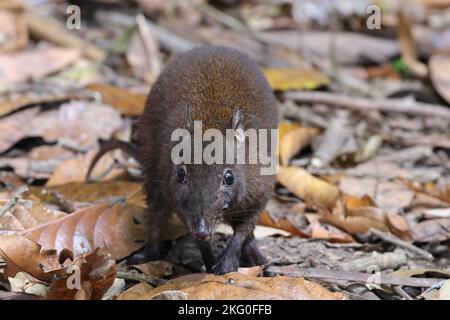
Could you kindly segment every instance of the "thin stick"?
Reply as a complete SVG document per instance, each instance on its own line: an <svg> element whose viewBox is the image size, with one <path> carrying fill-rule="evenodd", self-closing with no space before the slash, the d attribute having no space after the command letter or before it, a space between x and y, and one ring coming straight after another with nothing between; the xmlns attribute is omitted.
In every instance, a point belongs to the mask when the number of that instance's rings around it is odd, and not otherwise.
<svg viewBox="0 0 450 320"><path fill-rule="evenodd" d="M28 189L28 187L27 186L23 186L14 192L14 193L12 197L0 210L0 218L16 204L20 198L20 195L27 191Z"/></svg>
<svg viewBox="0 0 450 320"><path fill-rule="evenodd" d="M434 259L433 255L428 252L413 245L404 241L392 234L386 233L376 229L372 228L368 231L371 233L384 241L406 249L423 257L428 260L432 261Z"/></svg>
<svg viewBox="0 0 450 320"><path fill-rule="evenodd" d="M408 300L414 300L410 295L401 288L401 286L393 286L393 290L403 298L403 299Z"/></svg>
<svg viewBox="0 0 450 320"><path fill-rule="evenodd" d="M165 283L166 282L164 279L160 279L146 274L140 273L134 270L129 270L131 271L117 271L116 273L116 277L122 279L131 281L136 282L145 282L155 287L159 286Z"/></svg>
<svg viewBox="0 0 450 320"><path fill-rule="evenodd" d="M417 102L410 98L396 99L386 99L376 100L357 97L352 97L340 94L325 92L308 92L292 91L284 93L284 97L302 103L318 103L360 111L365 111L374 110L392 112L399 112L413 115L417 115L437 117L450 120L450 108L440 105Z"/></svg>
<svg viewBox="0 0 450 320"><path fill-rule="evenodd" d="M343 280L363 283L376 284L385 284L401 286L422 287L428 288L441 282L446 279L432 278L414 278L402 277L385 274L373 274L357 272L336 270L332 270L316 268L298 268L294 265L280 267L274 266L269 267L266 271L275 273L281 275L296 277L314 278L334 280Z"/></svg>

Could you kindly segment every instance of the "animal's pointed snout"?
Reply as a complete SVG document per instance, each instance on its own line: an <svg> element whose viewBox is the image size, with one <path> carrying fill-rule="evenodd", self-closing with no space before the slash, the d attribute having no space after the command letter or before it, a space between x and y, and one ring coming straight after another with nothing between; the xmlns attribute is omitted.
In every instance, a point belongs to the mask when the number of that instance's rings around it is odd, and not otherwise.
<svg viewBox="0 0 450 320"><path fill-rule="evenodd" d="M200 218L198 222L197 229L196 227L193 236L194 234L194 237L200 240L209 240L211 236L210 230L209 229L204 218Z"/></svg>

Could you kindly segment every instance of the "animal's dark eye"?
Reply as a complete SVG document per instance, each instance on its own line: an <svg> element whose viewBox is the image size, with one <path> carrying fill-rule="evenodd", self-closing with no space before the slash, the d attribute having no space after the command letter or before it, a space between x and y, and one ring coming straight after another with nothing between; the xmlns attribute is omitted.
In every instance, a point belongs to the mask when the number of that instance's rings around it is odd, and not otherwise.
<svg viewBox="0 0 450 320"><path fill-rule="evenodd" d="M180 167L177 172L176 181L179 183L186 183L186 172L184 168Z"/></svg>
<svg viewBox="0 0 450 320"><path fill-rule="evenodd" d="M227 170L224 174L223 179L223 183L227 185L232 185L234 182L234 176L232 172L230 171L232 170Z"/></svg>

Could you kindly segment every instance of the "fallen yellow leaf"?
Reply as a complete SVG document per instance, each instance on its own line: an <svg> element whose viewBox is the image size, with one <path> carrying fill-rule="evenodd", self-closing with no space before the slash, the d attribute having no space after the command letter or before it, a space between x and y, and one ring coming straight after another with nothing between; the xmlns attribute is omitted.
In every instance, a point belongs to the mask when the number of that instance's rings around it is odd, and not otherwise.
<svg viewBox="0 0 450 320"><path fill-rule="evenodd" d="M339 190L336 186L332 185L325 181L315 177L302 168L290 166L286 167L281 165L278 170L277 177L278 182L285 186L290 191L308 204L315 204L327 207L328 208L332 208L339 196Z"/></svg>
<svg viewBox="0 0 450 320"><path fill-rule="evenodd" d="M297 124L293 123L284 122L279 125L279 153L281 165L287 165L292 157L297 154L300 150L309 145L313 137L314 137L319 133L319 129L315 128L307 127L303 127Z"/></svg>
<svg viewBox="0 0 450 320"><path fill-rule="evenodd" d="M322 73L316 70L312 69L301 69L279 68L270 68L264 70L264 73L269 82L269 83L274 90L286 91L289 90L312 90L329 84L329 79Z"/></svg>

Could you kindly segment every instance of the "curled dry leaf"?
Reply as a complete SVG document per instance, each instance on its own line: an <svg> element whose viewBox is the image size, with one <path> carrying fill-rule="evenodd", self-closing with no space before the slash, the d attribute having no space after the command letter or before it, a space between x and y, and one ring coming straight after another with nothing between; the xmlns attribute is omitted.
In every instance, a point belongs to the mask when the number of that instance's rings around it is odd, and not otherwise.
<svg viewBox="0 0 450 320"><path fill-rule="evenodd" d="M24 236L39 243L45 249L56 249L58 253L64 249L68 249L72 251L75 257L90 252L96 248L102 248L108 251L115 260L122 259L140 248L145 244L147 237L147 226L145 223L144 208L117 203L112 205L99 204L78 211L60 219L32 228L21 233Z"/></svg>
<svg viewBox="0 0 450 320"><path fill-rule="evenodd" d="M159 45L153 33L148 26L145 17L142 15L138 15L136 19L137 21L137 27L132 37L130 46L126 54L127 60L132 69L135 76L144 80L151 85L155 81L161 70L161 61L159 55Z"/></svg>
<svg viewBox="0 0 450 320"><path fill-rule="evenodd" d="M102 84L93 84L88 86L88 89L92 91L97 92L101 95L103 103L110 105L117 109L121 114L131 116L137 116L143 113L146 101L146 96L134 93L128 90L110 85Z"/></svg>
<svg viewBox="0 0 450 320"><path fill-rule="evenodd" d="M33 295L38 297L43 298L48 294L48 287L33 277L23 272L19 272L13 277L8 278L12 293L13 292L21 292Z"/></svg>
<svg viewBox="0 0 450 320"><path fill-rule="evenodd" d="M322 86L325 86L329 84L329 79L322 73L316 70L312 69L297 69L284 68L280 69L265 69L264 73L272 88L275 90L285 91L290 90L312 90Z"/></svg>
<svg viewBox="0 0 450 320"><path fill-rule="evenodd" d="M373 209L369 207L355 208L349 210L361 210L353 215L348 215L348 211L343 200L339 199L336 203L336 205L331 213L326 207L319 207L319 211L321 215L319 219L322 222L328 223L341 229L351 234L365 233L371 228L387 231L387 228L380 218L379 212L374 213L369 210Z"/></svg>
<svg viewBox="0 0 450 320"><path fill-rule="evenodd" d="M40 201L32 200L25 200L21 199L10 209L0 216L0 229L18 231L22 231L66 216L66 213L60 211L52 210L44 206ZM7 201L8 200L0 200L0 208L3 208Z"/></svg>
<svg viewBox="0 0 450 320"><path fill-rule="evenodd" d="M114 281L116 266L115 262L110 255L98 249L74 259L69 251L65 248L58 257L55 250L43 250L39 244L21 235L0 236L0 256L6 261L6 268L0 276L9 280L12 286L30 293L41 295L46 299L74 299L78 298L91 299L100 299ZM79 279L80 288L76 286Z"/></svg>
<svg viewBox="0 0 450 320"><path fill-rule="evenodd" d="M423 221L419 223L412 227L412 236L414 241L419 242L435 242L448 241L450 238L450 232L449 234L450 226L450 219L448 218L446 219L432 219Z"/></svg>
<svg viewBox="0 0 450 320"><path fill-rule="evenodd" d="M2 54L19 50L27 46L28 42L28 29L26 23L23 16L19 13L17 13L12 10L0 10L0 20L2 23L0 26L0 33L2 36L2 40L0 44L0 54Z"/></svg>
<svg viewBox="0 0 450 320"><path fill-rule="evenodd" d="M339 65L343 64L348 65L357 65L368 61L372 61L378 64L384 63L399 53L398 45L395 40L381 38L353 32L310 31L299 32L282 30L282 31L267 31L260 34L260 37L266 41L288 47L299 52L304 52L319 59L329 59L330 52L334 52L333 57Z"/></svg>
<svg viewBox="0 0 450 320"><path fill-rule="evenodd" d="M242 267L238 268L238 272L248 276L251 277L257 277L261 275L263 271L263 266L256 266L252 267Z"/></svg>
<svg viewBox="0 0 450 320"><path fill-rule="evenodd" d="M126 200L127 204L145 207L145 196L142 184L134 182L118 180L112 180L108 181L88 182L76 182L63 184L55 186L45 186L41 187L31 186L28 192L23 196L26 197L34 196L45 202L51 203L59 205L61 196L67 201L74 203L76 202L91 203L105 201L110 201L116 199L122 198Z"/></svg>
<svg viewBox="0 0 450 320"><path fill-rule="evenodd" d="M28 135L28 126L32 119L36 117L39 112L39 108L32 108L9 116L4 118L0 119L0 132L3 132L0 136L0 154L6 151L11 147L20 140Z"/></svg>
<svg viewBox="0 0 450 320"><path fill-rule="evenodd" d="M406 182L410 189L415 190L413 191L424 193L433 197L435 197L450 204L450 178L440 178L436 183L432 182L427 183L423 184L417 183L418 182L410 183Z"/></svg>
<svg viewBox="0 0 450 320"><path fill-rule="evenodd" d="M402 59L409 69L413 74L419 77L425 77L428 75L428 71L427 66L418 60L418 54L417 45L414 38L412 34L412 24L411 20L404 10L400 9L397 13L397 28L399 44Z"/></svg>
<svg viewBox="0 0 450 320"><path fill-rule="evenodd" d="M290 222L288 218L283 217L276 219L273 218L268 211L263 211L260 216L259 222L258 223L266 226L283 230L287 231L292 234L305 238L309 238L309 235L293 225L291 221Z"/></svg>
<svg viewBox="0 0 450 320"><path fill-rule="evenodd" d="M38 79L50 74L57 72L67 67L80 58L80 51L76 49L57 47L39 47L15 53L6 54L0 56L0 68L2 76L0 79L0 87L5 87L12 84L32 78L33 79Z"/></svg>
<svg viewBox="0 0 450 320"><path fill-rule="evenodd" d="M293 123L288 123L284 122L279 125L279 153L281 165L288 165L291 158L299 152L303 148L310 144L311 140L319 133L319 129L315 128L307 127L303 127L297 124Z"/></svg>
<svg viewBox="0 0 450 320"><path fill-rule="evenodd" d="M332 243L349 243L354 242L353 238L348 234L333 226L328 224L312 223L308 228L308 230L311 230L311 237L315 239L323 239L327 240Z"/></svg>
<svg viewBox="0 0 450 320"><path fill-rule="evenodd" d="M0 167L11 167L16 175L22 178L46 179L50 177L52 173L61 162L67 159L74 157L74 152L59 145L53 146L42 146L32 149L29 153L24 156L18 157L3 157L0 161Z"/></svg>
<svg viewBox="0 0 450 320"><path fill-rule="evenodd" d="M448 104L450 104L450 75L448 71L450 68L450 55L436 54L431 57L429 61L429 65L431 74L431 79L434 86L436 90L443 99L445 99Z"/></svg>
<svg viewBox="0 0 450 320"><path fill-rule="evenodd" d="M242 300L281 299L312 300L346 299L341 293L334 293L316 283L300 278L292 278L283 276L271 277L267 278L248 276L238 272L220 276L211 275L207 275L193 279L188 279L185 277L174 279L161 286L154 289L147 285L140 285L137 288L133 287L118 296L119 300L137 299L142 300L151 300L163 293L169 291L180 291L185 293L187 299L192 300L215 299L230 300L228 299ZM174 295L178 297L181 295Z"/></svg>
<svg viewBox="0 0 450 320"><path fill-rule="evenodd" d="M42 104L52 103L62 101L60 102L66 101L76 96L75 94L61 93L63 94L47 93L38 93L34 92L30 94L21 94L19 97L17 94L6 96L0 98L0 116L4 116L16 110L18 110L27 106Z"/></svg>
<svg viewBox="0 0 450 320"><path fill-rule="evenodd" d="M64 275L52 279L46 299L51 300L70 300L74 299L79 300L94 300L101 299L107 291L114 283L117 265L111 255L101 250L96 249L92 252L76 258L70 265L58 271L58 275ZM69 289L68 283L75 285L73 274L78 273L80 277L80 288Z"/></svg>
<svg viewBox="0 0 450 320"><path fill-rule="evenodd" d="M49 276L45 274L42 268L40 267L41 257L40 253L41 247L38 243L23 236L15 234L13 235L0 236L0 257L5 261L6 265L2 273L0 273L0 278L6 279L9 277L13 277L19 272L25 272L37 279L45 281L45 280L49 280Z"/></svg>
<svg viewBox="0 0 450 320"><path fill-rule="evenodd" d="M72 102L64 104L57 110L42 112L30 123L29 136L41 136L48 142L53 142L58 141L62 144L77 150L87 150L98 145L98 139L106 140L111 138L112 134L121 126L122 121L120 115L117 110L107 105L82 101L72 101Z"/></svg>
<svg viewBox="0 0 450 320"><path fill-rule="evenodd" d="M383 210L377 207L372 199L368 196L364 196L360 198L346 195L338 203L332 214L327 211L322 209L323 214L319 220L327 222L352 234L365 233L372 228L384 231L390 231L404 240L411 241L411 231L408 223L404 217L398 214L391 213L387 213Z"/></svg>
<svg viewBox="0 0 450 320"><path fill-rule="evenodd" d="M285 186L288 190L310 205L320 205L329 208L333 207L339 196L339 189L325 181L315 177L302 168L290 166L286 167L280 166L278 170L277 177L278 182Z"/></svg>
<svg viewBox="0 0 450 320"><path fill-rule="evenodd" d="M137 265L132 265L127 267L129 268L133 268L138 270L148 275L158 278L168 277L174 274L174 267L172 263L166 261L160 260L156 261L152 261L145 263Z"/></svg>
<svg viewBox="0 0 450 320"><path fill-rule="evenodd" d="M77 182L81 182L85 181L88 169L98 151L97 148L85 154L82 154L75 158L68 159L59 164L47 182L46 186L57 186L59 185ZM101 177L101 180L107 180L116 177L125 172L125 170L117 167L115 160L116 159L115 152L107 152L97 163L91 175L97 177Z"/></svg>
<svg viewBox="0 0 450 320"><path fill-rule="evenodd" d="M414 197L414 193L402 183L398 181L387 181L371 178L359 178L345 177L341 179L339 187L342 192L349 195L359 198L363 197L366 195L373 199L374 203L383 210L389 213L398 213L410 205Z"/></svg>

